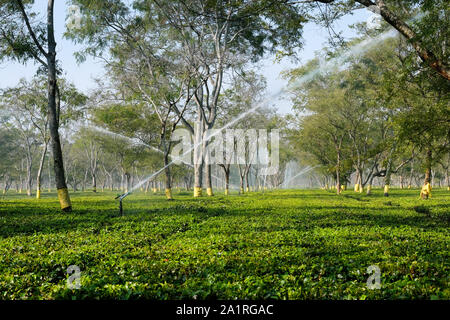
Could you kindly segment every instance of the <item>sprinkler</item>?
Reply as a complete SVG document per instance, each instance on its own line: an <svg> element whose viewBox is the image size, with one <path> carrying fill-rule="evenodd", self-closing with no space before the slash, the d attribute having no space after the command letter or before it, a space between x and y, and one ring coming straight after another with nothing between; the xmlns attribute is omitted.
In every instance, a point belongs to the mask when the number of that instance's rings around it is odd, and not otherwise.
<svg viewBox="0 0 450 320"><path fill-rule="evenodd" d="M122 203L123 199L131 193L132 192L127 192L121 195L116 196L115 199L119 199L119 211L120 215L123 215L123 207Z"/></svg>

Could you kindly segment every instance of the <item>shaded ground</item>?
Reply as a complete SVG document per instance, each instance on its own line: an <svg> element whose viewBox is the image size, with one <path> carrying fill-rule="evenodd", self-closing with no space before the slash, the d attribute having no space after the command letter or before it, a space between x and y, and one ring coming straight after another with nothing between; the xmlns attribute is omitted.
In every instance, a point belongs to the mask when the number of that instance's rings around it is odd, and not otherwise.
<svg viewBox="0 0 450 320"><path fill-rule="evenodd" d="M124 216L118 216L118 202L113 200L115 193L77 193L72 195L75 212L68 214L59 213L55 194L45 194L41 200L28 199L18 194L11 194L0 200L0 299L67 299L100 298L133 299L137 298L170 299L186 298L191 299L253 299L266 298L289 299L449 299L450 191L434 190L432 200L424 201L418 199L418 190L392 190L390 198L382 197L382 190L375 189L372 197L346 191L342 197L323 190L286 190L270 192L196 199L185 193L175 194L176 201L167 202L162 195L135 193L124 200ZM81 268L81 288L75 291L67 288L67 268L71 264ZM377 265L381 271L381 289L369 290L366 284L369 265ZM416 206L426 207L425 212L414 210Z"/></svg>

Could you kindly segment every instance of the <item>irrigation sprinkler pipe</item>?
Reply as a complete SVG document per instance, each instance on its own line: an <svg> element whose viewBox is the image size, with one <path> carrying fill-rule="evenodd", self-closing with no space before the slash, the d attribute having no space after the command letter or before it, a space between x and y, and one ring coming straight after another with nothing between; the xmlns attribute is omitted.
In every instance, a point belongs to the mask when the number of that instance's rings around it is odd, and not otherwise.
<svg viewBox="0 0 450 320"><path fill-rule="evenodd" d="M124 198L130 194L131 194L131 192L127 192L121 195L116 196L116 197L114 198L119 200L119 211L120 215L123 215L123 206L122 202Z"/></svg>

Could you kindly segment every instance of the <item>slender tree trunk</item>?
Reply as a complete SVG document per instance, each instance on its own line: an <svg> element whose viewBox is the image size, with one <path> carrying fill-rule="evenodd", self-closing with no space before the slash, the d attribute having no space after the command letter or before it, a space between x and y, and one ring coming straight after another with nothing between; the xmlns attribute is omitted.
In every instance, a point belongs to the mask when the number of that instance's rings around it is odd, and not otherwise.
<svg viewBox="0 0 450 320"><path fill-rule="evenodd" d="M41 193L41 180L43 168L44 166L45 158L47 150L47 142L45 142L39 165L36 182L37 182L37 189L36 198L39 199L40 199Z"/></svg>
<svg viewBox="0 0 450 320"><path fill-rule="evenodd" d="M359 192L359 187L360 189L359 182L360 178L359 174L359 170L356 170L356 174L355 181L354 190L355 192Z"/></svg>
<svg viewBox="0 0 450 320"><path fill-rule="evenodd" d="M213 196L212 174L212 167L211 163L210 152L208 149L209 145L209 141L204 141L203 154L204 154L205 162L205 182L207 194L209 196Z"/></svg>
<svg viewBox="0 0 450 320"><path fill-rule="evenodd" d="M56 186L62 211L69 212L72 210L72 206L67 188L64 169L62 152L59 134L59 108L57 111L57 97L56 62L56 44L54 36L53 10L54 6L54 0L48 0L47 19L48 19L47 28L48 53L47 55L48 75L48 106L49 128L52 144L52 151L54 162L54 167ZM58 107L59 105L59 97L58 99Z"/></svg>
<svg viewBox="0 0 450 320"><path fill-rule="evenodd" d="M10 179L9 174L6 174L4 180L4 184L3 195L7 195L6 194L10 187L12 182Z"/></svg>
<svg viewBox="0 0 450 320"><path fill-rule="evenodd" d="M391 181L392 159L392 153L389 157L386 169L386 171L384 179L384 196L387 197L389 196L389 190Z"/></svg>
<svg viewBox="0 0 450 320"><path fill-rule="evenodd" d="M449 167L447 167L445 171L445 178L448 192L449 190L450 192L450 180ZM450 160L450 157L449 158Z"/></svg>
<svg viewBox="0 0 450 320"><path fill-rule="evenodd" d="M203 173L203 163L199 163L201 164L194 164L194 197L198 197L202 195Z"/></svg>
<svg viewBox="0 0 450 320"><path fill-rule="evenodd" d="M225 195L229 195L229 187L230 173L230 169L228 168L229 169L225 171Z"/></svg>
<svg viewBox="0 0 450 320"><path fill-rule="evenodd" d="M341 180L340 171L340 151L341 150L337 149L337 157L336 174L336 193L339 195L341 192L341 187L340 178Z"/></svg>
<svg viewBox="0 0 450 320"><path fill-rule="evenodd" d="M85 171L82 187L82 188L83 193L86 189L87 180L88 176L88 169L85 170Z"/></svg>
<svg viewBox="0 0 450 320"><path fill-rule="evenodd" d="M213 196L212 176L211 169L211 163L210 165L208 160L205 164L205 182L207 190L207 195L209 196Z"/></svg>
<svg viewBox="0 0 450 320"><path fill-rule="evenodd" d="M414 168L412 166L414 164L411 164L411 167L410 175L408 183L408 189L410 189L412 185L414 174Z"/></svg>
<svg viewBox="0 0 450 320"><path fill-rule="evenodd" d="M27 157L27 178L26 182L27 188L27 196L31 196L32 194L32 159L29 157Z"/></svg>
<svg viewBox="0 0 450 320"><path fill-rule="evenodd" d="M240 193L243 194L244 192L244 175L240 175Z"/></svg>
<svg viewBox="0 0 450 320"><path fill-rule="evenodd" d="M370 179L366 189L366 194L369 195L371 194L371 191L374 177L372 176Z"/></svg>
<svg viewBox="0 0 450 320"><path fill-rule="evenodd" d="M78 183L75 177L75 174L73 174L72 183L73 181L73 191L76 192L77 190L77 183Z"/></svg>
<svg viewBox="0 0 450 320"><path fill-rule="evenodd" d="M250 164L246 169L245 175L246 187L246 191L249 192L250 188L249 180Z"/></svg>
<svg viewBox="0 0 450 320"><path fill-rule="evenodd" d="M431 183L431 175L432 169L431 167L432 153L431 149L428 149L427 151L425 165L426 163L424 184L429 183Z"/></svg>
<svg viewBox="0 0 450 320"><path fill-rule="evenodd" d="M404 37L408 39L415 50L419 56L425 63L436 71L440 75L447 80L450 81L450 69L441 60L437 58L435 54L426 47L418 38L416 34L411 27L403 21L401 19L388 9L383 0L356 0L367 7L373 6L376 1L378 7L380 10L380 14L384 19L387 22L403 35Z"/></svg>
<svg viewBox="0 0 450 320"><path fill-rule="evenodd" d="M165 192L167 200L173 200L171 186L172 188L171 181L171 173L169 163L170 163L169 158L169 150L167 150L164 155L165 175Z"/></svg>
<svg viewBox="0 0 450 320"><path fill-rule="evenodd" d="M224 187L225 189L225 195L229 195L229 187L230 169L230 164L223 164L225 165L220 165L222 168L224 173L225 183Z"/></svg>
<svg viewBox="0 0 450 320"><path fill-rule="evenodd" d="M109 187L110 191L113 191L113 178L112 173L111 175L107 175L107 176L109 180Z"/></svg>
<svg viewBox="0 0 450 320"><path fill-rule="evenodd" d="M22 175L23 171L23 158L21 161L21 167L19 176L19 180L20 184L19 193L22 193L23 185L23 179Z"/></svg>
<svg viewBox="0 0 450 320"><path fill-rule="evenodd" d="M432 152L431 148L428 148L427 150L425 164L425 177L423 186L420 195L422 199L428 199L431 195L431 189L432 169Z"/></svg>
<svg viewBox="0 0 450 320"><path fill-rule="evenodd" d="M97 192L96 188L97 184L96 174L94 173L92 173L92 180L93 192L95 193ZM103 190L103 187L102 188Z"/></svg>
<svg viewBox="0 0 450 320"><path fill-rule="evenodd" d="M206 148L204 139L203 138L204 132L204 128L202 112L199 106L198 111L198 118L195 125L194 134L194 197L198 197L202 196L203 178L204 154L203 152Z"/></svg>
<svg viewBox="0 0 450 320"><path fill-rule="evenodd" d="M240 164L238 162L238 166L240 181L240 189L239 193L242 194L244 193L244 181L245 171L242 169Z"/></svg>
<svg viewBox="0 0 450 320"><path fill-rule="evenodd" d="M50 157L48 157L48 192L51 192L51 172Z"/></svg>
<svg viewBox="0 0 450 320"><path fill-rule="evenodd" d="M359 189L358 192L361 193L362 193L364 189L363 182L363 170L362 172L361 168L358 168L359 185Z"/></svg>

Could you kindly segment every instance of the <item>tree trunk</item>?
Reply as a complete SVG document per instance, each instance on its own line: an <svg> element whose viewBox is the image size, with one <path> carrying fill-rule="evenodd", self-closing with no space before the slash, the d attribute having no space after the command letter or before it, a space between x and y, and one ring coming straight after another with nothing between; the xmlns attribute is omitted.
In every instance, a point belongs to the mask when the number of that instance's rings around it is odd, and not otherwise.
<svg viewBox="0 0 450 320"><path fill-rule="evenodd" d="M449 167L447 167L445 171L445 181L446 179L447 190L450 191L450 182ZM449 160L450 162L450 158L449 156Z"/></svg>
<svg viewBox="0 0 450 320"><path fill-rule="evenodd" d="M229 187L230 171L228 167L228 170L225 171L225 195L229 195Z"/></svg>
<svg viewBox="0 0 450 320"><path fill-rule="evenodd" d="M384 196L387 197L389 196L389 191L391 180L391 175L392 159L392 155L390 155L388 161L386 169L385 177L384 178Z"/></svg>
<svg viewBox="0 0 450 320"><path fill-rule="evenodd" d="M354 191L357 192L359 191L359 171L356 171L356 174L354 186Z"/></svg>
<svg viewBox="0 0 450 320"><path fill-rule="evenodd" d="M446 174L446 180L447 190L450 191L450 176L447 169Z"/></svg>
<svg viewBox="0 0 450 320"><path fill-rule="evenodd" d="M206 139L204 139L204 135L206 134L204 126L204 119L202 115L201 107L198 107L198 112L197 110L198 117L195 124L194 129L194 184L194 197L198 197L202 196L203 178L203 174L205 162L205 151L207 146L206 143Z"/></svg>
<svg viewBox="0 0 450 320"><path fill-rule="evenodd" d="M339 195L341 193L340 172L340 151L338 148L337 153L337 157L336 174L336 193Z"/></svg>
<svg viewBox="0 0 450 320"><path fill-rule="evenodd" d="M31 196L32 194L32 159L29 158L31 157L27 157L27 182L26 180L27 186L27 196Z"/></svg>
<svg viewBox="0 0 450 320"><path fill-rule="evenodd" d="M229 195L229 188L230 170L230 164L226 164L228 165L219 165L223 168L225 180L225 184L224 189L225 187L225 195Z"/></svg>
<svg viewBox="0 0 450 320"><path fill-rule="evenodd" d="M40 199L41 193L41 180L44 163L47 150L47 142L45 142L39 165L36 182L37 182L37 189L36 198L39 199Z"/></svg>
<svg viewBox="0 0 450 320"><path fill-rule="evenodd" d="M86 189L87 180L88 176L88 169L85 170L85 171L82 187L82 188L83 193Z"/></svg>
<svg viewBox="0 0 450 320"><path fill-rule="evenodd" d="M440 60L436 56L436 55L427 48L425 46L421 41L417 39L416 33L403 21L387 8L387 7L382 0L376 0L377 5L380 10L380 14L386 22L387 22L403 35L404 37L408 39L421 59L428 65L432 68L440 75L447 80L450 81L450 71L448 67ZM372 6L374 4L372 0L358 0L356 1L368 7Z"/></svg>
<svg viewBox="0 0 450 320"><path fill-rule="evenodd" d="M109 187L112 192L114 189L114 182L112 174L110 175L108 175L110 185Z"/></svg>
<svg viewBox="0 0 450 320"><path fill-rule="evenodd" d="M432 160L432 152L431 148L427 149L425 164L425 177L423 186L420 195L422 199L428 199L431 195L431 190Z"/></svg>
<svg viewBox="0 0 450 320"><path fill-rule="evenodd" d="M205 164L205 182L207 190L207 195L209 196L213 196L212 179L211 166L212 165L207 162L209 162L208 160Z"/></svg>
<svg viewBox="0 0 450 320"><path fill-rule="evenodd" d="M169 163L170 163L169 158L169 153L167 150L164 155L165 177L165 192L167 200L173 200L172 194L171 183L171 175Z"/></svg>
<svg viewBox="0 0 450 320"><path fill-rule="evenodd" d="M10 179L9 174L7 174L5 175L4 184L3 195L7 195L6 194L10 187L12 183L12 181Z"/></svg>
<svg viewBox="0 0 450 320"><path fill-rule="evenodd" d="M371 194L371 191L374 177L372 176L370 179L366 189L366 194L369 195Z"/></svg>
<svg viewBox="0 0 450 320"><path fill-rule="evenodd" d="M48 20L47 27L48 55L47 53L48 76L48 105L49 127L54 163L55 181L61 208L64 212L70 212L72 207L66 183L65 176L62 151L59 134L59 107L57 111L57 100L56 59L56 44L54 36L53 10L54 6L54 0L48 0L47 17ZM59 96L58 98L58 108L59 106Z"/></svg>
<svg viewBox="0 0 450 320"><path fill-rule="evenodd" d="M92 181L93 191L94 193L98 191L96 189L97 183L96 174L94 173L92 173ZM103 190L103 187L102 188Z"/></svg>
<svg viewBox="0 0 450 320"><path fill-rule="evenodd" d="M247 169L246 167L245 177L246 185L246 192L249 192L250 188L249 189L250 183L249 185L249 180L250 164Z"/></svg>
<svg viewBox="0 0 450 320"><path fill-rule="evenodd" d="M240 175L240 193L243 194L244 192L244 175Z"/></svg>
<svg viewBox="0 0 450 320"><path fill-rule="evenodd" d="M412 185L414 173L414 168L412 166L414 164L411 164L411 167L410 175L408 183L408 189L410 189Z"/></svg>
<svg viewBox="0 0 450 320"><path fill-rule="evenodd" d="M20 186L19 189L19 193L22 193L23 185L23 179L22 175L23 171L23 158L21 161L21 167L19 177Z"/></svg>
<svg viewBox="0 0 450 320"><path fill-rule="evenodd" d="M238 166L240 181L240 188L239 193L242 194L244 193L244 181L245 171L242 169L240 164L238 162Z"/></svg>
<svg viewBox="0 0 450 320"><path fill-rule="evenodd" d="M199 163L201 164L194 164L194 197L198 197L202 195L203 169L203 163Z"/></svg>
<svg viewBox="0 0 450 320"><path fill-rule="evenodd" d="M48 191L50 194L51 190L51 172L50 157L48 157Z"/></svg>
<svg viewBox="0 0 450 320"><path fill-rule="evenodd" d="M358 169L359 185L359 193L362 193L364 189L363 180L363 172L359 167Z"/></svg>

